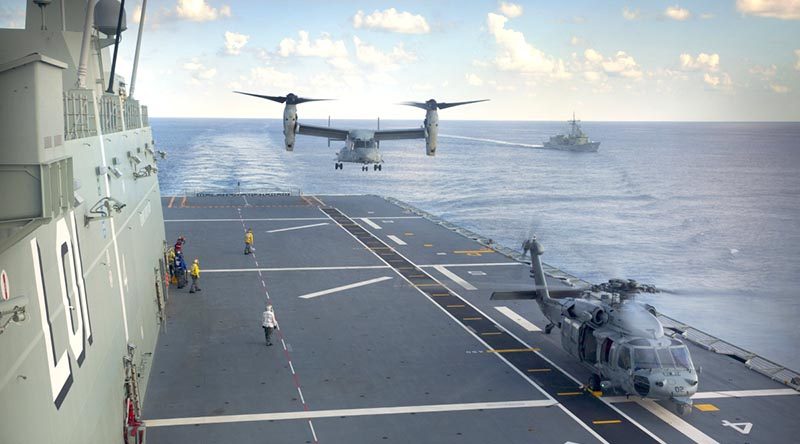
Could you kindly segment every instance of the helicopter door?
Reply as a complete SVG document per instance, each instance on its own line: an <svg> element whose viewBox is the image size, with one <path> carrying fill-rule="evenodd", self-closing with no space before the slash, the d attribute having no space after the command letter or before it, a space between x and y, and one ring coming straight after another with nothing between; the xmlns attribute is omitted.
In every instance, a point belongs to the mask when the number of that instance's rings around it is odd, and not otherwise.
<svg viewBox="0 0 800 444"><path fill-rule="evenodd" d="M597 361L597 341L593 334L595 329L585 323L580 330L580 359L594 365Z"/></svg>

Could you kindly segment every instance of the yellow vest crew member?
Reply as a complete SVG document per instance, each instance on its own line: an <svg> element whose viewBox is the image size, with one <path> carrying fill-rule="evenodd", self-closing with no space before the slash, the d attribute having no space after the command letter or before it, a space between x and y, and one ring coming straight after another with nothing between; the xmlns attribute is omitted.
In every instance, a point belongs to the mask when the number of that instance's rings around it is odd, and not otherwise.
<svg viewBox="0 0 800 444"><path fill-rule="evenodd" d="M198 284L198 282L200 277L200 273L199 260L195 258L191 268L190 274L192 279L192 283L190 289L190 293L194 293L196 291L202 291Z"/></svg>
<svg viewBox="0 0 800 444"><path fill-rule="evenodd" d="M254 241L254 236L251 228L248 228L248 229L245 235L245 246L244 253L245 255L250 254L255 250L252 246L252 245Z"/></svg>

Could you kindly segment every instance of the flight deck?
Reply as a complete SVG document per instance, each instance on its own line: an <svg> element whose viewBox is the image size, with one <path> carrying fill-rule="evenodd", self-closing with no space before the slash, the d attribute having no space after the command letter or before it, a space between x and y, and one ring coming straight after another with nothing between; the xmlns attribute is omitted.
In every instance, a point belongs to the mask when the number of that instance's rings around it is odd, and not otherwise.
<svg viewBox="0 0 800 444"><path fill-rule="evenodd" d="M185 236L184 254L189 262L198 257L201 266L200 293L170 287L166 319L159 336L143 410L148 443L302 442L535 443L693 443L766 443L791 441L800 435L798 391L747 368L742 362L688 343L695 366L702 370L693 410L688 416L678 416L663 403L591 392L584 388L591 372L561 349L558 328L548 336L542 331L546 322L534 301L490 301L491 292L525 290L533 286L529 266L402 205L377 196L301 196L277 194L233 194L162 197L167 240ZM279 326L270 347L266 347L260 317L267 302L273 305ZM548 285L552 290L570 290L569 280L549 268ZM245 229L253 228L256 252L243 255Z"/></svg>

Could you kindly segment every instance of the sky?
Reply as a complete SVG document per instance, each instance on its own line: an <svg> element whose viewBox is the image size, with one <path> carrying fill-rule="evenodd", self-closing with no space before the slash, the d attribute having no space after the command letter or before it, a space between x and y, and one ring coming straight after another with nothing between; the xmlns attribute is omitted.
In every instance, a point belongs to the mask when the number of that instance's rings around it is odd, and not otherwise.
<svg viewBox="0 0 800 444"><path fill-rule="evenodd" d="M574 112L585 121L800 121L800 0L640 1L501 2L493 1L364 1L148 0L136 97L149 106L150 116L281 118L280 104L231 93L234 89L276 96L292 92L303 97L338 99L301 105L297 113L303 118L366 119L421 119L421 110L397 105L400 101L461 101L488 98L492 101L440 111L441 119L510 120L565 120ZM129 79L142 2L126 1L128 27L120 49L120 73ZM0 0L0 27L24 27L24 0Z"/></svg>

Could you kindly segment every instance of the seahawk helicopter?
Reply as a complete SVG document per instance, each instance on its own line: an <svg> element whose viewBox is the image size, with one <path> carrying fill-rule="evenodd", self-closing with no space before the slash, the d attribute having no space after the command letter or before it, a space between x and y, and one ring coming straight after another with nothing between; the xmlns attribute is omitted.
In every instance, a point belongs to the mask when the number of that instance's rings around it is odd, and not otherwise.
<svg viewBox="0 0 800 444"><path fill-rule="evenodd" d="M400 104L426 109L426 117L421 127L417 128L375 130L363 129L342 129L320 126L299 124L296 108L298 104L315 101L323 101L332 99L316 99L299 97L292 93L282 96L270 96L244 92L233 91L237 93L265 99L285 104L283 118L285 145L286 151L293 151L296 134L328 138L329 145L331 140L346 142L339 151L335 160L335 170L343 169L343 163L362 163L362 171L367 171L372 164L374 170L382 170L383 159L380 153L380 141L385 140L416 139L426 139L426 155L434 156L437 148L438 130L438 110L456 106L485 101L490 99L460 102L440 103L433 99L423 102L404 102Z"/></svg>
<svg viewBox="0 0 800 444"><path fill-rule="evenodd" d="M623 300L618 293L592 292L576 297L552 298L548 290L540 257L545 250L534 236L523 243L523 254L531 253L531 271L536 289L529 291L493 292L491 300L534 299L549 322L544 331L548 335L556 325L560 329L562 348L585 364L593 373L588 383L590 389L671 402L678 414L687 415L692 409L691 397L697 390L698 378L687 347L679 340L665 335L663 326L656 316L655 307L630 300Z"/></svg>

